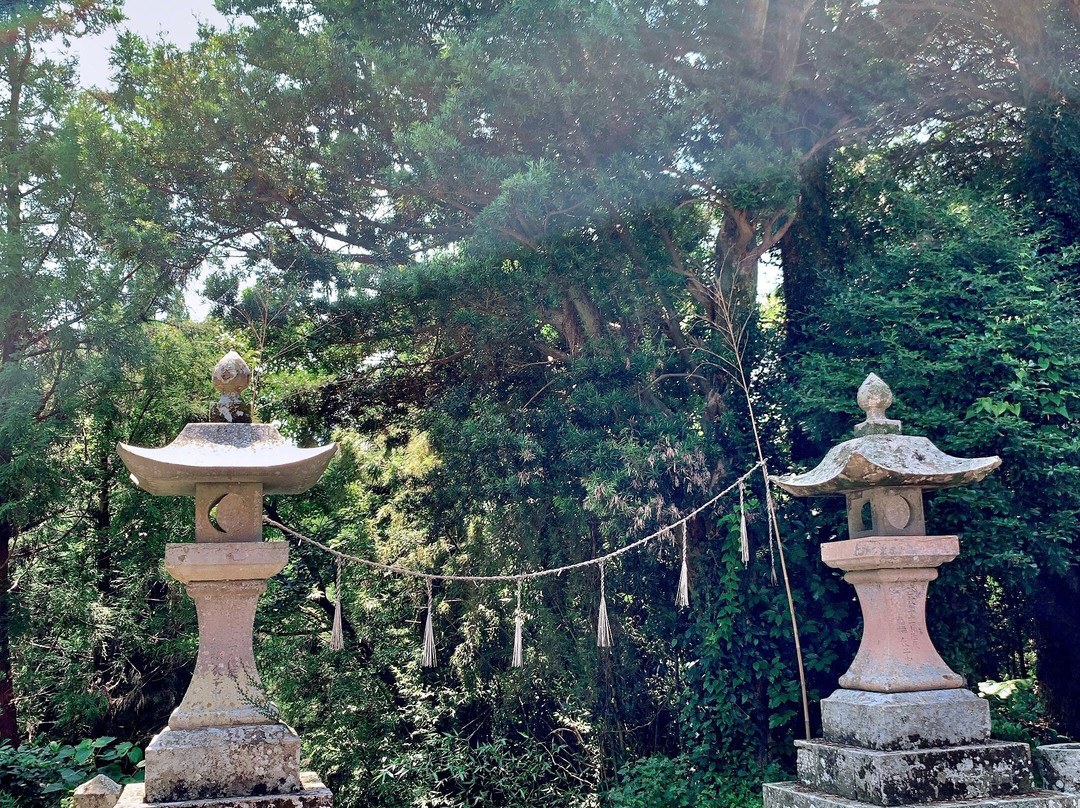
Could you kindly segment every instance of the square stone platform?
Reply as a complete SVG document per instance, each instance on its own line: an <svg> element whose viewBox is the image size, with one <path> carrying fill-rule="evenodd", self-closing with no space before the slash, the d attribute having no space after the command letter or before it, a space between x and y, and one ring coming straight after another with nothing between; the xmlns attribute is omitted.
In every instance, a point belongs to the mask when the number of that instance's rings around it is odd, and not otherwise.
<svg viewBox="0 0 1080 808"><path fill-rule="evenodd" d="M302 790L299 767L300 740L292 730L283 724L258 724L243 726L178 729L167 728L154 737L145 751L145 799L152 804L217 797L296 793Z"/></svg>
<svg viewBox="0 0 1080 808"><path fill-rule="evenodd" d="M145 801L144 784L133 784L126 787L114 808L332 808L333 800L331 791L325 787L317 775L312 772L301 772L300 777L302 790L292 794L284 794L253 796L239 796L152 803Z"/></svg>
<svg viewBox="0 0 1080 808"><path fill-rule="evenodd" d="M963 689L893 693L868 692L840 689L822 701L823 738L795 742L798 750L798 782L772 783L763 785L764 808L1080 808L1080 794L1034 790L1031 753L1027 744L991 740L988 702Z"/></svg>
<svg viewBox="0 0 1080 808"><path fill-rule="evenodd" d="M799 783L766 783L763 788L764 808L866 808L866 803L818 791ZM1050 791L1035 791L1024 795L973 800L951 800L916 804L919 808L1080 808L1080 794L1068 794ZM915 803L902 808L915 808Z"/></svg>
<svg viewBox="0 0 1080 808"><path fill-rule="evenodd" d="M884 807L952 800L973 800L1018 796L1034 790L1029 746L1024 743L989 741L976 745L927 749L885 751L868 749L816 740L797 741L799 782L814 790Z"/></svg>
<svg viewBox="0 0 1080 808"><path fill-rule="evenodd" d="M991 727L989 703L966 689L886 693L839 689L821 701L823 737L829 741L878 750L903 750L981 744L990 739Z"/></svg>

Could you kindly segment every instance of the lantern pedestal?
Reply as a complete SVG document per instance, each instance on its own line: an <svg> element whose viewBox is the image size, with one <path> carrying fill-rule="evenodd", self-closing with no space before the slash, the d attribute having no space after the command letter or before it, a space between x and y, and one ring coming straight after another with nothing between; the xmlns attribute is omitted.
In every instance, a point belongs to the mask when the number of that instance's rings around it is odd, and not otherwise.
<svg viewBox="0 0 1080 808"><path fill-rule="evenodd" d="M1027 744L990 741L989 704L963 688L963 678L949 669L932 644L926 626L925 611L928 583L938 577L937 565L953 560L960 551L957 536L871 536L822 545L821 554L826 565L846 571L845 579L855 587L863 614L864 630L857 657L840 680L842 688L822 702L823 739L796 741L799 784L766 784L765 808L786 808L839 805L899 806L955 801L1004 808L1034 792L1030 751Z"/></svg>
<svg viewBox="0 0 1080 808"><path fill-rule="evenodd" d="M224 542L209 544L171 544L166 547L166 569L173 578L184 583L188 594L195 601L199 627L199 651L191 681L181 703L170 716L169 727L176 730L275 723L278 709L267 700L256 668L253 651L253 628L258 599L266 589L267 579L284 569L288 556L287 542Z"/></svg>
<svg viewBox="0 0 1080 808"><path fill-rule="evenodd" d="M285 795L297 793L303 790L299 768L300 738L284 724L268 723L238 727L207 727L189 730L165 729L153 738L145 753L146 766L145 799L153 804L213 797L229 797L264 794Z"/></svg>
<svg viewBox="0 0 1080 808"><path fill-rule="evenodd" d="M819 791L802 783L773 783L764 785L764 808L865 808L869 803ZM1048 791L1033 791L1016 797L963 800L946 800L933 803L932 808L1077 808L1080 804L1080 796ZM913 801L909 805L917 804Z"/></svg>
<svg viewBox="0 0 1080 808"><path fill-rule="evenodd" d="M886 693L913 692L962 688L965 680L946 665L930 639L926 624L926 601L929 582L938 578L937 566L954 559L959 553L958 537L954 536L872 536L821 545L821 556L826 565L846 571L844 579L855 587L861 607L864 627L859 650L849 669L839 680L841 688Z"/></svg>
<svg viewBox="0 0 1080 808"><path fill-rule="evenodd" d="M886 694L855 690L840 689L821 701L822 734L828 742L882 751L908 750L926 747L952 747L983 743L990 737L991 722L988 702L966 689L958 689Z"/></svg>
<svg viewBox="0 0 1080 808"><path fill-rule="evenodd" d="M300 739L290 728L277 722L278 710L267 698L255 666L252 639L257 601L266 588L267 578L281 571L287 562L289 546L284 542L241 541L194 544L171 544L166 547L166 571L184 585L195 603L199 622L199 652L191 682L180 705L171 714L168 727L152 739L145 753L145 784L141 798L152 804L171 804L180 801L273 795L295 795L305 790L300 771Z"/></svg>

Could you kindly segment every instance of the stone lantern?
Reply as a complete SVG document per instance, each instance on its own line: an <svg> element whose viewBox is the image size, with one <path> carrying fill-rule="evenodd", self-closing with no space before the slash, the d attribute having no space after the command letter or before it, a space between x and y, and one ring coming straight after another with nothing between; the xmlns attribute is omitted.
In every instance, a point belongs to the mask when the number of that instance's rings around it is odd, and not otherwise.
<svg viewBox="0 0 1080 808"><path fill-rule="evenodd" d="M273 425L250 423L249 409L240 396L250 381L250 370L237 353L231 351L214 368L213 381L222 398L211 410L212 423L189 423L170 445L155 450L120 444L116 447L135 484L155 495L194 497L194 543L167 544L164 565L171 576L183 583L196 605L199 627L199 649L193 676L183 700L170 716L168 727L155 736L145 751L145 786L128 786L117 805L126 808L163 803L172 806L307 808L330 808L332 796L313 774L299 771L299 737L278 720L278 710L268 699L256 669L252 645L256 606L269 578L286 567L288 542L262 540L262 496L269 494L299 494L318 481L336 451L336 445L307 449L288 444Z"/></svg>
<svg viewBox="0 0 1080 808"><path fill-rule="evenodd" d="M854 586L863 615L863 635L856 657L839 682L841 688L821 702L823 739L797 741L799 782L764 785L764 808L855 808L860 805L892 806L931 803L949 807L961 801L968 808L1080 808L1080 801L1034 790L1029 746L990 740L989 704L964 687L964 679L948 667L929 638L925 615L928 584L939 576L937 568L960 554L956 535L926 535L922 491L976 483L1000 465L999 457L963 459L946 455L925 437L902 435L900 422L884 417L893 395L882 379L871 373L860 387L857 399L867 418L855 427L855 437L831 449L817 467L803 474L773 478L773 482L795 496L843 495L847 501L849 539L821 545L823 563L846 572L843 579Z"/></svg>

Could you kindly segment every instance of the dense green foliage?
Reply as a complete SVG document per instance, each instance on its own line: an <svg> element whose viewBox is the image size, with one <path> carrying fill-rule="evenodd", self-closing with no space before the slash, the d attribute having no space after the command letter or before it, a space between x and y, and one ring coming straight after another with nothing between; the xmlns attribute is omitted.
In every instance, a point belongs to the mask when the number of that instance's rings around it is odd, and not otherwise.
<svg viewBox="0 0 1080 808"><path fill-rule="evenodd" d="M24 745L14 748L6 744L0 745L0 804L6 808L34 808L55 799L100 773L119 783L141 782L141 772L134 776L135 767L142 759L142 750L128 741L117 742L115 738L103 737L95 739L86 739L73 746L53 742L46 745Z"/></svg>
<svg viewBox="0 0 1080 808"><path fill-rule="evenodd" d="M192 606L160 566L164 543L190 536L190 505L133 489L111 449L117 440L158 446L207 413L210 367L233 347L254 365L253 412L305 445L336 440L341 450L324 479L306 495L268 499L268 514L340 550L435 573L503 574L574 563L629 542L689 511L763 458L773 473L814 463L856 422L855 389L870 370L891 383L905 428L960 456L1001 455L1004 467L984 484L932 496L927 519L935 532L959 532L964 552L932 588L931 629L946 659L972 681L1034 678L1038 685L1012 721L1080 734L1080 711L1061 690L1080 665L1074 634L1080 477L1080 310L1077 305L1077 23L1075 3L946 0L929 10L918 3L525 0L474 2L232 1L222 7L254 21L224 33L206 31L189 52L120 38L116 93L75 95L66 72L20 125L38 140L14 185L42 178L5 232L5 342L0 525L14 542L14 582L0 597L0 675L8 648L20 731L38 745L12 758L24 774L87 737L114 736L142 746L180 698L196 651ZM598 574L593 568L525 586L525 667L511 668L514 587L448 584L435 590L439 669L418 666L426 593L412 580L345 569L343 652L329 650L336 567L324 553L294 542L287 570L272 581L256 621L257 657L269 690L342 806L754 806L760 780L783 776L802 726L789 605L756 476L746 490L751 563L741 563L735 496L689 522L691 609L674 607L679 557L673 542L621 557L605 569L615 648L595 648ZM781 500L780 524L812 701L829 692L853 654L860 626L850 590L818 561L816 545L843 534L840 502ZM204 325L187 321L175 284L205 258L214 313ZM761 258L781 266L783 289L762 306L757 281ZM29 275L18 239L57 251ZM52 241L43 211L61 207L73 225ZM45 13L15 5L12 31ZM113 10L91 4L89 22L105 23Z"/></svg>

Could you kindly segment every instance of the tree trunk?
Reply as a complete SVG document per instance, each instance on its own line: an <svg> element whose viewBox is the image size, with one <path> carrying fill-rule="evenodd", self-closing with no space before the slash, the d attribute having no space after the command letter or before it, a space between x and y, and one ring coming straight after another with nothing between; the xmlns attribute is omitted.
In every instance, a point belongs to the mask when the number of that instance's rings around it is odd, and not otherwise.
<svg viewBox="0 0 1080 808"><path fill-rule="evenodd" d="M1068 737L1080 738L1080 699L1076 698L1077 673L1080 669L1080 622L1076 619L1080 611L1080 571L1074 569L1062 576L1044 572L1040 577L1039 607L1035 611L1037 635L1037 675L1040 687L1046 699L1051 719L1057 730Z"/></svg>
<svg viewBox="0 0 1080 808"><path fill-rule="evenodd" d="M775 0L769 6L769 23L767 32L766 59L769 63L769 79L776 87L782 98L786 97L800 52L804 26L808 15L813 5L812 0Z"/></svg>
<svg viewBox="0 0 1080 808"><path fill-rule="evenodd" d="M798 348L802 343L800 325L820 300L824 281L836 265L830 249L831 219L829 206L830 154L824 148L806 161L801 170L800 183L800 200L795 220L780 242L783 293L787 317L786 344L789 351Z"/></svg>
<svg viewBox="0 0 1080 808"><path fill-rule="evenodd" d="M803 165L800 180L800 200L795 220L780 242L782 285L786 316L785 355L796 356L803 347L805 322L822 298L827 277L835 271L835 257L830 250L831 220L829 203L830 173L828 150L821 150ZM791 459L796 462L822 456L823 447L815 444L796 421L791 428Z"/></svg>

